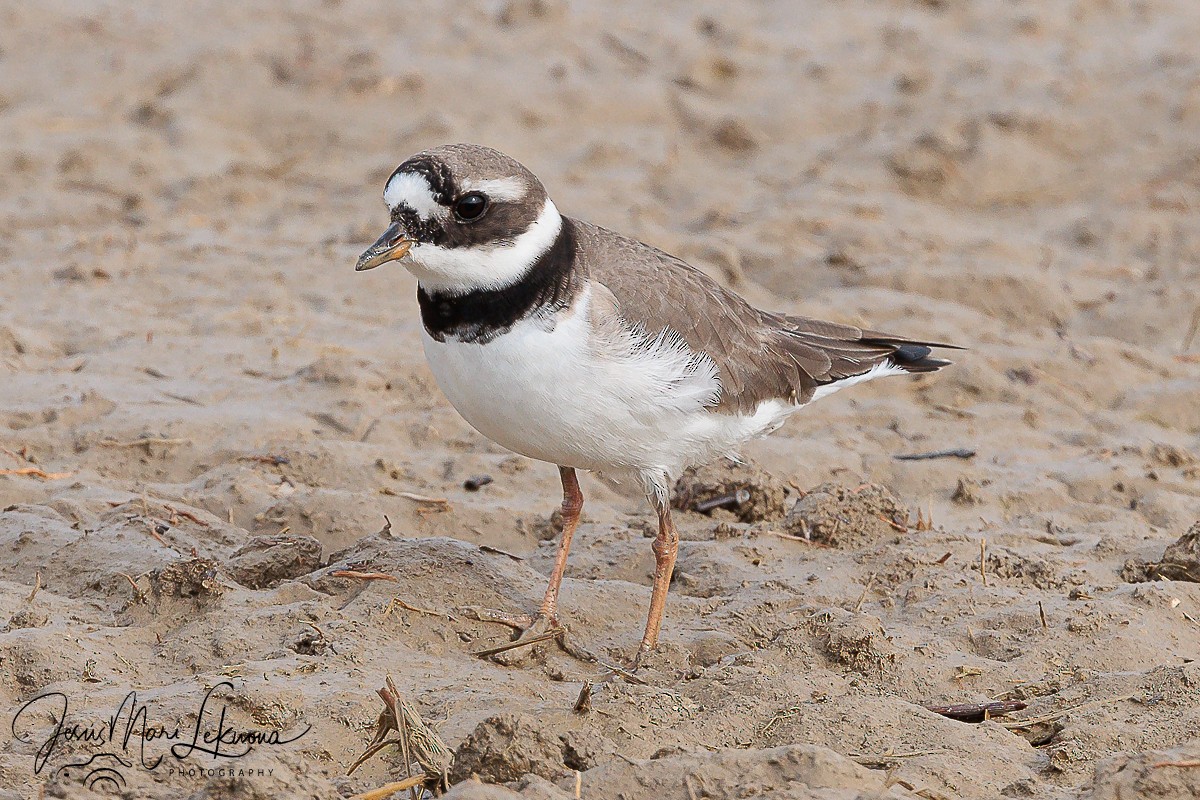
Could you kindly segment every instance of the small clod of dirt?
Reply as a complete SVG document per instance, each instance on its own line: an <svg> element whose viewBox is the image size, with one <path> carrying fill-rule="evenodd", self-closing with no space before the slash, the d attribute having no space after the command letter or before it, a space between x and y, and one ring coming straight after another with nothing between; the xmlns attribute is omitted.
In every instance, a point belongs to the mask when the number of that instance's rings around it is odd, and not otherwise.
<svg viewBox="0 0 1200 800"><path fill-rule="evenodd" d="M966 476L961 476L958 480L957 486L951 497L952 501L961 505L979 505L985 502L980 483L974 479Z"/></svg>
<svg viewBox="0 0 1200 800"><path fill-rule="evenodd" d="M353 387L359 384L361 373L361 365L347 359L329 355L320 357L315 361L295 372L297 377L309 383L322 384L332 386Z"/></svg>
<svg viewBox="0 0 1200 800"><path fill-rule="evenodd" d="M1064 585L1064 581L1055 566L1045 559L1033 554L1023 553L1004 547L996 547L988 551L986 563L988 574L1003 579L1013 579L1041 589L1054 589Z"/></svg>
<svg viewBox="0 0 1200 800"><path fill-rule="evenodd" d="M714 129L712 135L713 141L721 147L731 152L743 154L752 152L759 147L758 137L743 121L733 118L727 118L719 123Z"/></svg>
<svg viewBox="0 0 1200 800"><path fill-rule="evenodd" d="M1200 760L1200 743L1194 739L1170 750L1149 750L1135 753L1119 752L1096 763L1092 781L1078 796L1090 800L1168 800L1200 797L1200 768L1195 767Z"/></svg>
<svg viewBox="0 0 1200 800"><path fill-rule="evenodd" d="M1162 466L1171 467L1182 467L1197 463L1197 458L1190 452L1174 445L1163 443L1155 443L1151 448L1148 455L1152 461Z"/></svg>
<svg viewBox="0 0 1200 800"><path fill-rule="evenodd" d="M812 632L817 635L826 654L836 662L865 675L878 677L897 661L897 651L888 638L879 619L870 615L852 613L843 609L831 608L817 614L809 621Z"/></svg>
<svg viewBox="0 0 1200 800"><path fill-rule="evenodd" d="M1153 580L1153 572L1157 565L1148 563L1137 559L1129 559L1125 563L1118 573L1121 580L1127 583L1143 583Z"/></svg>
<svg viewBox="0 0 1200 800"><path fill-rule="evenodd" d="M309 630L304 632L291 644L290 649L294 652L301 655L312 655L316 656L323 655L328 649L328 642L322 633L316 630Z"/></svg>
<svg viewBox="0 0 1200 800"><path fill-rule="evenodd" d="M781 519L784 515L788 490L783 481L751 464L722 459L709 465L686 470L675 485L672 498L672 506L677 509L711 513L720 507L734 514L740 521L748 523Z"/></svg>
<svg viewBox="0 0 1200 800"><path fill-rule="evenodd" d="M1198 521L1180 538L1166 548L1160 562L1152 568L1152 577L1171 580L1194 582L1200 583L1200 521Z"/></svg>
<svg viewBox="0 0 1200 800"><path fill-rule="evenodd" d="M541 541L553 540L562 533L564 524L562 510L557 507L549 517L536 519L529 526L529 532L533 534L535 538Z"/></svg>
<svg viewBox="0 0 1200 800"><path fill-rule="evenodd" d="M106 270L97 268L87 269L78 264L71 264L65 267L52 272L52 277L57 280L71 282L85 282L91 280L106 280L112 277Z"/></svg>
<svg viewBox="0 0 1200 800"><path fill-rule="evenodd" d="M234 580L246 587L256 589L271 587L285 580L293 579L310 573L321 567L321 543L313 537L298 535L269 535L254 537L232 555L229 564L229 571Z"/></svg>
<svg viewBox="0 0 1200 800"><path fill-rule="evenodd" d="M151 590L156 598L169 597L203 600L218 597L224 590L218 578L218 566L215 560L203 558L179 559L150 573Z"/></svg>
<svg viewBox="0 0 1200 800"><path fill-rule="evenodd" d="M2 632L9 632L20 629L39 628L49 624L49 614L39 609L31 608L21 609L14 613Z"/></svg>
<svg viewBox="0 0 1200 800"><path fill-rule="evenodd" d="M807 538L839 548L853 548L863 546L906 530L910 511L887 488L874 484L864 484L856 488L828 483L820 485L801 498L787 515L785 526L788 533Z"/></svg>
<svg viewBox="0 0 1200 800"><path fill-rule="evenodd" d="M529 772L550 780L557 780L571 771L564 762L563 741L532 717L503 714L487 718L481 722L456 751L450 770L451 783L456 783L475 775L485 782L498 783L514 781Z"/></svg>
<svg viewBox="0 0 1200 800"><path fill-rule="evenodd" d="M1200 583L1200 521L1197 521L1186 533L1173 543L1167 546L1159 562L1147 562L1137 559L1127 560L1119 573L1122 580L1128 583L1140 583L1158 580L1173 580Z"/></svg>

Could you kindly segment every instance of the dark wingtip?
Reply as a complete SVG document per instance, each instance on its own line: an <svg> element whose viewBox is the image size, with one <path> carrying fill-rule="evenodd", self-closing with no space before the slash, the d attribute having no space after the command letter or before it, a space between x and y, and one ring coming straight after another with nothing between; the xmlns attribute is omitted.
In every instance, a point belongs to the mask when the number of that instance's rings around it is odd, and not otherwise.
<svg viewBox="0 0 1200 800"><path fill-rule="evenodd" d="M893 354L893 358L900 364L914 363L923 360L932 353L932 348L923 345L913 344L906 344L898 347Z"/></svg>
<svg viewBox="0 0 1200 800"><path fill-rule="evenodd" d="M917 344L904 344L897 347L890 359L899 367L910 373L933 372L951 364L949 360L929 357L933 349L929 346Z"/></svg>

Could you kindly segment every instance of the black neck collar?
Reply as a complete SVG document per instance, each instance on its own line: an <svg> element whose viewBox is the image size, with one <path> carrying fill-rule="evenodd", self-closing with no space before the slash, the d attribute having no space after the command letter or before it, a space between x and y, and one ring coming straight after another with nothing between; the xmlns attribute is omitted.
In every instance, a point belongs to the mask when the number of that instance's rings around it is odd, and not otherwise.
<svg viewBox="0 0 1200 800"><path fill-rule="evenodd" d="M528 316L549 314L569 306L578 284L574 271L576 247L576 236L572 221L563 216L560 230L554 242L531 266L517 282L498 289L476 290L464 294L430 291L419 285L417 295L424 328L434 340L444 343L449 337L463 342L484 344L509 330L520 320Z"/></svg>

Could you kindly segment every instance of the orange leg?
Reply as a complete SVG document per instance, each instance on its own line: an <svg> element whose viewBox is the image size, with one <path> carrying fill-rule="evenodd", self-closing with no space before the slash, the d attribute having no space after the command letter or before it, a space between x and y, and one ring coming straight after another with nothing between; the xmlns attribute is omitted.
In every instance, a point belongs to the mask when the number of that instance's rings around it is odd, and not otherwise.
<svg viewBox="0 0 1200 800"><path fill-rule="evenodd" d="M545 595L538 613L557 626L556 615L559 592L566 568L571 542L580 520L584 500L574 468L559 466L560 476L563 489L562 512L563 528L555 563Z"/></svg>
<svg viewBox="0 0 1200 800"><path fill-rule="evenodd" d="M500 623L520 631L520 636L510 643L478 652L482 656L488 656L502 663L514 665L523 659L524 655L510 652L552 639L569 654L584 661L594 662L596 657L584 649L567 641L564 628L557 618L558 595L565 572L572 538L579 524L584 500L574 468L559 466L563 490L562 512L563 528L556 558L543 601L536 615L514 614L487 609L469 608L471 615L483 621Z"/></svg>
<svg viewBox="0 0 1200 800"><path fill-rule="evenodd" d="M664 616L666 599L678 549L679 536L671 517L669 505L656 500L655 504L659 521L659 532L652 546L656 562L651 601L645 631L635 664L639 663L643 656L655 648Z"/></svg>

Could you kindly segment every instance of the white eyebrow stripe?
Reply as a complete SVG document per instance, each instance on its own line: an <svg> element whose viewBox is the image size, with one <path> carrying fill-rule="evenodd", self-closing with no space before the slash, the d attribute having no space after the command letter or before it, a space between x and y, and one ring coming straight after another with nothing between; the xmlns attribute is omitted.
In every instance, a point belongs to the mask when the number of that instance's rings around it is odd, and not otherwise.
<svg viewBox="0 0 1200 800"><path fill-rule="evenodd" d="M463 192L476 191L481 192L493 200L506 201L516 201L525 197L527 190L525 185L520 179L510 177L496 179L478 180L463 180L462 185Z"/></svg>
<svg viewBox="0 0 1200 800"><path fill-rule="evenodd" d="M394 174L385 188L384 199L389 210L403 204L412 209L424 218L429 219L438 214L441 208L435 199L432 188L424 176L417 173L402 172Z"/></svg>

